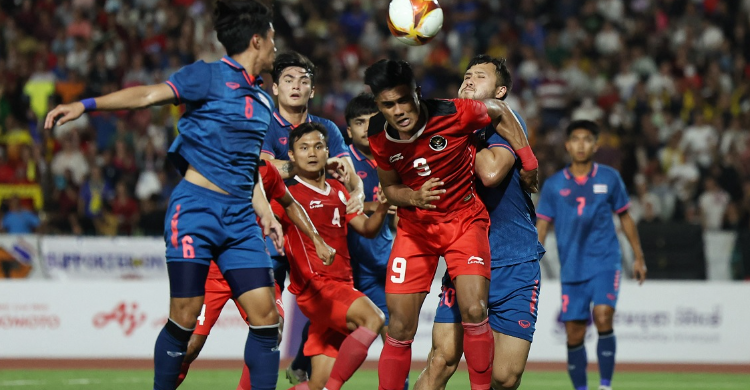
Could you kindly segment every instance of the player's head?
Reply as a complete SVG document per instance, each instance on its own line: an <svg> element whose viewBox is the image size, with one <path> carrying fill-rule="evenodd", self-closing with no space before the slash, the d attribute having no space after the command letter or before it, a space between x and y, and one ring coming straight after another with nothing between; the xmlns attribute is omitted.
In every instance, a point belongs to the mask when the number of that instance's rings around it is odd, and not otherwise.
<svg viewBox="0 0 750 390"><path fill-rule="evenodd" d="M274 83L272 88L274 96L277 96L279 104L285 107L306 107L310 98L314 96L314 88L315 66L308 58L299 53L293 51L279 54L274 61L272 75Z"/></svg>
<svg viewBox="0 0 750 390"><path fill-rule="evenodd" d="M459 90L458 96L461 98L478 100L494 98L504 100L512 87L512 79L506 64L506 60L495 58L485 54L481 54L474 57L470 62L465 73L463 82Z"/></svg>
<svg viewBox="0 0 750 390"><path fill-rule="evenodd" d="M259 66L262 71L270 71L275 57L274 29L272 24L273 16L271 9L257 0L216 0L214 12L214 26L218 39L227 51L227 55L231 56L242 53L248 50L258 51Z"/></svg>
<svg viewBox="0 0 750 390"><path fill-rule="evenodd" d="M373 95L369 93L362 93L350 101L347 106L345 111L345 115L347 126L347 132L353 143L357 148L369 150L369 142L367 137L370 118L379 112Z"/></svg>
<svg viewBox="0 0 750 390"><path fill-rule="evenodd" d="M588 120L577 120L570 123L566 129L567 137L565 145L568 152L573 162L580 163L585 163L591 161L597 149L597 143L599 132L599 127L595 122Z"/></svg>
<svg viewBox="0 0 750 390"><path fill-rule="evenodd" d="M328 133L325 126L317 122L306 122L293 129L289 135L290 148L289 153L290 160L295 167L302 173L319 173L325 168L328 157L328 147L327 145Z"/></svg>
<svg viewBox="0 0 750 390"><path fill-rule="evenodd" d="M380 60L365 70L365 84L370 87L375 97L375 101L380 112L382 112L390 126L403 133L411 133L420 127L416 127L421 118L420 95L420 90L417 86L413 72L408 62L400 60Z"/></svg>

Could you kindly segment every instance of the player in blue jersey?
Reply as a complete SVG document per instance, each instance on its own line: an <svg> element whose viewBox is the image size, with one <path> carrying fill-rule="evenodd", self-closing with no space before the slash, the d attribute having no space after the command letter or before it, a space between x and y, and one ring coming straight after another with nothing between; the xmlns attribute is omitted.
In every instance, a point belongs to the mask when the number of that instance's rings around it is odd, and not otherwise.
<svg viewBox="0 0 750 390"><path fill-rule="evenodd" d="M47 116L44 127L52 128L55 122L62 124L79 117L84 111L136 109L169 103L186 104L186 111L177 124L180 134L170 147L169 157L184 177L171 196L165 223L166 256L170 285L170 301L169 320L156 339L154 389L174 389L184 355L203 303L204 288L210 262L213 258L231 287L234 297L248 314L250 329L245 349L245 361L250 371L254 389L275 389L279 362L278 339L279 317L274 301L274 286L270 260L263 242L261 229L256 222L256 213L268 234L271 227L280 228L255 181L262 142L274 111L273 99L261 88L260 72L272 70L275 49L271 10L256 0L219 0L215 3L214 24L217 36L228 54L219 61L210 63L199 61L183 68L162 84L129 88L104 96L56 107Z"/></svg>
<svg viewBox="0 0 750 390"><path fill-rule="evenodd" d="M297 126L306 122L318 122L327 129L329 136L328 143L330 155L327 166L329 170L341 175L345 185L351 196L347 204L347 213L352 213L362 209L364 196L361 178L353 173L353 163L340 130L332 121L309 114L308 107L309 100L314 96L315 66L307 57L296 52L287 52L278 55L274 62L272 74L273 80L272 92L277 99L278 105L272 116L271 122L263 143L261 158L268 160L275 165L284 179L291 179L295 174L293 166L289 159L289 134ZM303 341L295 358L287 371L287 376L292 384L306 382L311 367L309 358L304 356L303 349L304 342L307 338L308 322L303 331ZM283 255L271 249L276 281L283 288L286 274L289 269L288 263Z"/></svg>
<svg viewBox="0 0 750 390"><path fill-rule="evenodd" d="M492 373L494 389L516 389L520 383L534 334L540 285L540 270L539 261L545 252L537 237L534 206L521 178L522 174L526 175L513 149L507 141L496 133L492 125L476 131L479 149L475 158L476 172L481 181L477 186L477 192L490 214L489 236L492 272L489 293L489 321L493 331L495 352ZM455 287L446 273L443 282L442 292L433 327L433 347L428 358L428 364L415 385L415 389L443 389L455 371L463 353L461 315L455 294ZM498 60L486 55L478 55L469 63L458 97L478 100L492 98L504 100L512 87L512 79L504 60ZM502 119L522 127L526 134L526 125L517 113L509 111Z"/></svg>
<svg viewBox="0 0 750 390"><path fill-rule="evenodd" d="M593 319L599 334L597 352L600 374L600 390L610 390L615 363L616 340L613 331L613 319L620 286L622 256L612 216L613 212L618 215L624 232L634 252L633 276L641 283L646 279L646 267L636 227L628 212L630 203L624 184L618 172L610 167L593 162L600 127L592 121L578 120L571 123L567 128L567 139L565 146L571 158L571 164L548 179L543 187L537 208L539 240L544 243L550 223L554 223L561 266L562 298L562 319L565 323L567 338L569 374L576 390L587 390L586 366L587 358L584 342L587 321L590 317L593 304Z"/></svg>

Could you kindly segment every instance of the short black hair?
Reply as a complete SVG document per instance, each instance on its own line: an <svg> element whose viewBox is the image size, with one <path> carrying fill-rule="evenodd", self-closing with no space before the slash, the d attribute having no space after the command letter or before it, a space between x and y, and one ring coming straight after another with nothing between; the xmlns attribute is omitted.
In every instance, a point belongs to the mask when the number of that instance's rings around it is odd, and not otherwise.
<svg viewBox="0 0 750 390"><path fill-rule="evenodd" d="M278 83L283 70L290 67L299 67L304 69L309 73L311 82L314 85L315 73L315 66L309 58L295 51L290 51L277 55L274 61L272 73L271 73L274 83Z"/></svg>
<svg viewBox="0 0 750 390"><path fill-rule="evenodd" d="M265 38L270 30L273 19L273 14L271 9L259 1L255 0L216 0L213 17L214 27L218 39L224 47L229 56L241 53L247 49L253 36L257 34Z"/></svg>
<svg viewBox="0 0 750 390"><path fill-rule="evenodd" d="M305 122L292 130L289 135L289 140L290 150L293 150L294 144L305 135L315 131L319 131L323 136L327 147L328 136L328 132L324 125L318 122Z"/></svg>
<svg viewBox="0 0 750 390"><path fill-rule="evenodd" d="M377 62L366 69L364 83L370 87L373 94L377 95L382 91L386 89L391 89L401 85L406 85L415 87L416 83L413 71L409 63L402 60L396 60L384 59Z"/></svg>
<svg viewBox="0 0 750 390"><path fill-rule="evenodd" d="M599 133L600 133L600 129L599 125L595 122L590 120L575 120L568 125L566 129L566 134L568 138L574 130L580 129L587 130L593 134L594 138L598 139Z"/></svg>
<svg viewBox="0 0 750 390"><path fill-rule="evenodd" d="M481 64L490 63L494 65L496 69L496 87L505 86L507 90L506 94L500 99L504 101L510 92L513 84L511 75L506 63L506 59L502 58L494 58L486 54L478 54L469 63L466 69L467 72L473 66Z"/></svg>
<svg viewBox="0 0 750 390"><path fill-rule="evenodd" d="M365 115L374 114L378 112L377 104L375 102L374 94L364 92L350 100L345 109L345 118L347 125L350 125L350 121L355 118Z"/></svg>

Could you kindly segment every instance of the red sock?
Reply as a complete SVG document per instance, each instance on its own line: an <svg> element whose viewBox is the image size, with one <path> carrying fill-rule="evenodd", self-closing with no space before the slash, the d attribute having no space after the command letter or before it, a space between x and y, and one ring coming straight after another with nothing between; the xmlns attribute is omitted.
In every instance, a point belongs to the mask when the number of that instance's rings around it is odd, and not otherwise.
<svg viewBox="0 0 750 390"><path fill-rule="evenodd" d="M180 373L177 380L176 385L176 387L179 387L186 377L190 367L190 363L182 363Z"/></svg>
<svg viewBox="0 0 750 390"><path fill-rule="evenodd" d="M478 324L462 323L464 334L463 338L464 352L469 372L470 385L472 390L489 390L492 378L492 364L494 357L494 339L490 328L488 324L488 318Z"/></svg>
<svg viewBox="0 0 750 390"><path fill-rule="evenodd" d="M385 344L380 357L378 366L379 390L403 390L405 381L408 376L411 362L411 345L414 340L400 341L387 336Z"/></svg>
<svg viewBox="0 0 750 390"><path fill-rule="evenodd" d="M243 365L243 368L239 384L238 385L237 390L251 390L251 386L250 373L248 368L247 365Z"/></svg>
<svg viewBox="0 0 750 390"><path fill-rule="evenodd" d="M303 382L294 386L287 390L309 390L308 383L309 382Z"/></svg>
<svg viewBox="0 0 750 390"><path fill-rule="evenodd" d="M369 347L378 336L378 334L367 328L363 327L358 327L355 331L345 338L340 347L338 356L335 362L330 376L325 386L326 390L340 390L341 386L348 380L361 365L367 356Z"/></svg>

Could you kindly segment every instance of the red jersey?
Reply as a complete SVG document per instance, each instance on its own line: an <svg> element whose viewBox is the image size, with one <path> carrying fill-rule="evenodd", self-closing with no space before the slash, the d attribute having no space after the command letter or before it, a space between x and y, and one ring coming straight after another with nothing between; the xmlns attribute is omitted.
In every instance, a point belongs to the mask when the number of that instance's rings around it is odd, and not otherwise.
<svg viewBox="0 0 750 390"><path fill-rule="evenodd" d="M401 140L396 130L390 127L381 113L371 119L368 134L371 150L379 168L386 170L396 170L403 184L416 191L430 178L439 178L446 184L437 188L446 190L439 201L433 203L437 209L429 210L413 207L398 207L399 217L416 222L441 222L451 218L457 212L473 204L476 200L474 181L474 162L476 150L470 138L474 131L492 123L486 107L481 101L462 99L438 100L430 99L422 101L422 110L426 111L428 118L426 124L410 140Z"/></svg>
<svg viewBox="0 0 750 390"><path fill-rule="evenodd" d="M265 160L261 160L258 167L266 196L269 201L283 197L286 193L286 188L283 179L275 166ZM223 276L219 268L216 263L212 261L210 264L208 276L209 279L223 279Z"/></svg>
<svg viewBox="0 0 750 390"><path fill-rule="evenodd" d="M332 265L326 266L318 256L313 241L293 224L286 214L282 216L281 221L285 234L285 251L290 264L290 282L289 291L297 295L303 291L310 280L317 276L322 276L332 279L351 283L353 279L347 240L348 222L358 214L346 214L346 203L349 198L349 194L341 183L333 179L326 179L326 190L321 190L296 177L287 182L288 188L291 194L305 210L320 235L328 245L337 251Z"/></svg>

